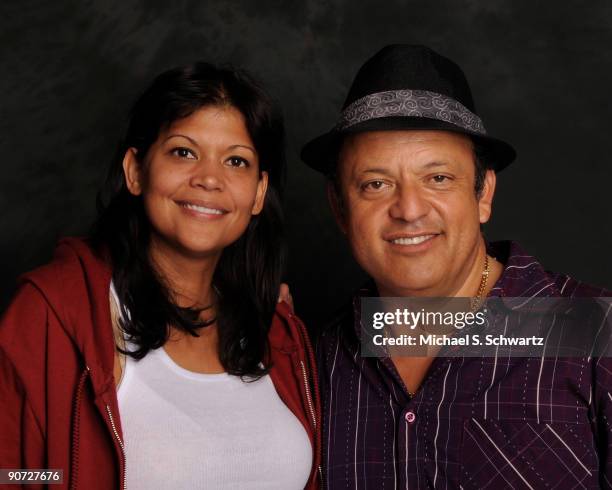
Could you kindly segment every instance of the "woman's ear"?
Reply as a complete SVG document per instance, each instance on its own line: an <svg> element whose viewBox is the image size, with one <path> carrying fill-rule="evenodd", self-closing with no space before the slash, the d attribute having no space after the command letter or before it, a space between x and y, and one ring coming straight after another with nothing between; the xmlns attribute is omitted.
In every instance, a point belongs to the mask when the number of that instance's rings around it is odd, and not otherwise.
<svg viewBox="0 0 612 490"><path fill-rule="evenodd" d="M137 196L142 193L142 185L141 180L142 178L140 165L136 156L137 150L132 147L127 149L123 159L123 168L126 185L130 194Z"/></svg>
<svg viewBox="0 0 612 490"><path fill-rule="evenodd" d="M252 210L252 215L258 215L263 208L265 197L267 191L268 181L268 173L262 170L260 178L257 184L257 189L256 193L255 200Z"/></svg>

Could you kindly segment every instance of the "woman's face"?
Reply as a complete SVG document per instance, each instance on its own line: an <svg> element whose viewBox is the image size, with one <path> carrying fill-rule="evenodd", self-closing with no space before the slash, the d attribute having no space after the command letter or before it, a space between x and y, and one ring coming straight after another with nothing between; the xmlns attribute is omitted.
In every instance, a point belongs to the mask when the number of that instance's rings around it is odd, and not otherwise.
<svg viewBox="0 0 612 490"><path fill-rule="evenodd" d="M238 239L244 232L252 216L260 213L264 202L268 179L267 172L259 172L259 158L241 113L232 106L209 106L198 110L189 116L176 121L160 134L143 159L138 158L133 147L126 152L123 164L127 187L132 194L142 196L145 210L153 230L152 245L170 249L194 258L219 257L223 249Z"/></svg>

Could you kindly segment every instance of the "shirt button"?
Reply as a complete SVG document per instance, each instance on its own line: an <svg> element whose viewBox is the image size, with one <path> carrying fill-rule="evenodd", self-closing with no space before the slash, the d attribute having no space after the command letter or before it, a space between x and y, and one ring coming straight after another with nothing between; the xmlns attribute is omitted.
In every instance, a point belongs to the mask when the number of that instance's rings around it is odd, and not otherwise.
<svg viewBox="0 0 612 490"><path fill-rule="evenodd" d="M405 415L405 419L408 423L412 424L415 420L416 419L416 415L412 411L408 411Z"/></svg>

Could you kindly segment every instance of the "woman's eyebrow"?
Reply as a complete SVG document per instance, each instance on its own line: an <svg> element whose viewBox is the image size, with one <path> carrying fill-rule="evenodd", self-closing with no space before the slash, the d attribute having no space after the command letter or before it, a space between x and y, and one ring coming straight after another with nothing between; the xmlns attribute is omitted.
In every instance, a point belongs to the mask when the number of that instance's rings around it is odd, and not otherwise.
<svg viewBox="0 0 612 490"><path fill-rule="evenodd" d="M184 138L191 142L194 146L199 146L196 140L186 135L176 133L178 134L171 134L167 136L164 140L164 142L170 139L175 137L179 137ZM232 150L238 148L242 148L246 149L250 151L255 155L257 155L256 150L252 147L248 145L240 144L234 144L236 145L231 145L227 147L228 150Z"/></svg>
<svg viewBox="0 0 612 490"><path fill-rule="evenodd" d="M257 154L256 150L252 147L248 145L239 144L235 144L228 147L228 150L230 150L238 148L243 148L249 150L255 155L257 155Z"/></svg>
<svg viewBox="0 0 612 490"><path fill-rule="evenodd" d="M164 143L165 142L172 138L177 137L181 137L186 139L196 146L199 146L197 142L192 138L186 135L180 134L170 134L164 139Z"/></svg>

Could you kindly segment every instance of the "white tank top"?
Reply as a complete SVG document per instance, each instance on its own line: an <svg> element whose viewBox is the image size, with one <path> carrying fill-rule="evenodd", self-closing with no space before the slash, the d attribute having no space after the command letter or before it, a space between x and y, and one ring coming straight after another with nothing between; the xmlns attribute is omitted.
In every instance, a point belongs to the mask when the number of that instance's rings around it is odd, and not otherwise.
<svg viewBox="0 0 612 490"><path fill-rule="evenodd" d="M150 352L140 361L127 357L123 375L118 391L118 400L126 457L127 490L150 489L283 489L303 489L307 482L312 463L312 447L304 427L279 397L268 374L255 382L244 382L238 377L227 374L202 374L189 371L176 364L162 348Z"/></svg>

